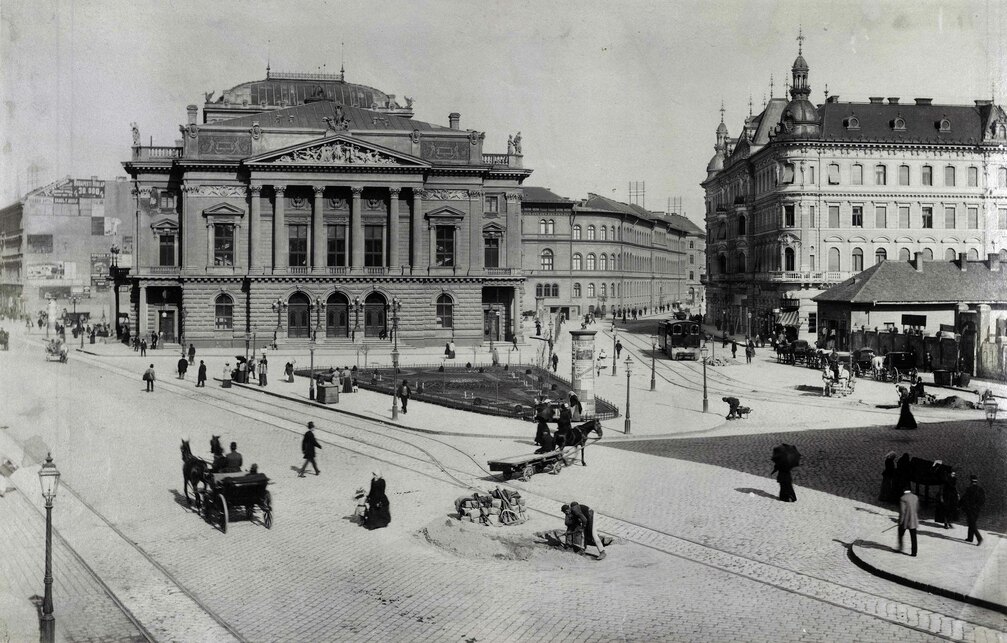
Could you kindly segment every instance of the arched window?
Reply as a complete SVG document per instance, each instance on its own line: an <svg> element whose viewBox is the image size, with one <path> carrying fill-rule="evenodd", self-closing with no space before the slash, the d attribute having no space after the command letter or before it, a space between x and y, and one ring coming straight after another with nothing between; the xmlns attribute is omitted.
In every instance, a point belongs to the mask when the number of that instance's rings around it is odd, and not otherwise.
<svg viewBox="0 0 1007 643"><path fill-rule="evenodd" d="M600 295L603 297L607 297L607 292L608 292L606 283L602 282L600 285Z"/></svg>
<svg viewBox="0 0 1007 643"><path fill-rule="evenodd" d="M587 230L587 240L595 240L596 229L594 225L588 225Z"/></svg>
<svg viewBox="0 0 1007 643"><path fill-rule="evenodd" d="M828 271L839 271L841 266L840 261L840 252L838 248L833 247L829 249L828 256Z"/></svg>
<svg viewBox="0 0 1007 643"><path fill-rule="evenodd" d="M977 248L973 248L968 251L968 260L978 260L979 258L979 254Z"/></svg>
<svg viewBox="0 0 1007 643"><path fill-rule="evenodd" d="M738 219L737 233L739 236L743 236L747 234L746 229L746 217L741 215Z"/></svg>
<svg viewBox="0 0 1007 643"><path fill-rule="evenodd" d="M449 294L441 294L436 301L436 318L437 326L441 328L453 328L453 301Z"/></svg>
<svg viewBox="0 0 1007 643"><path fill-rule="evenodd" d="M551 296L554 297L559 297L559 286L556 282L552 284L551 292Z"/></svg>
<svg viewBox="0 0 1007 643"><path fill-rule="evenodd" d="M718 256L718 274L727 274L727 257L723 253Z"/></svg>
<svg viewBox="0 0 1007 643"><path fill-rule="evenodd" d="M579 283L574 283L573 286L573 297L576 298L580 298L582 295L581 288L581 284Z"/></svg>
<svg viewBox="0 0 1007 643"><path fill-rule="evenodd" d="M587 288L587 297L589 298L593 298L596 296L595 289L595 284L593 283L588 283Z"/></svg>
<svg viewBox="0 0 1007 643"><path fill-rule="evenodd" d="M572 270L578 271L582 269L582 255L579 253L575 253L572 257Z"/></svg>
<svg viewBox="0 0 1007 643"><path fill-rule="evenodd" d="M875 166L875 185L886 185L887 179L887 171L885 165L880 164Z"/></svg>
<svg viewBox="0 0 1007 643"><path fill-rule="evenodd" d="M233 300L228 294L221 294L216 297L214 304L215 306L215 322L214 327L218 330L229 330L233 329Z"/></svg>
<svg viewBox="0 0 1007 643"><path fill-rule="evenodd" d="M586 270L591 271L596 270L596 257L593 253L589 253L586 258Z"/></svg>
<svg viewBox="0 0 1007 643"><path fill-rule="evenodd" d="M613 241L617 239L616 232L616 226L612 225L611 228L611 238Z"/></svg>
<svg viewBox="0 0 1007 643"><path fill-rule="evenodd" d="M736 256L736 272L741 273L746 272L746 257L743 252L739 252Z"/></svg>
<svg viewBox="0 0 1007 643"><path fill-rule="evenodd" d="M599 254L599 269L603 271L607 270L608 268L607 255L603 254ZM601 229L604 230L604 228Z"/></svg>
<svg viewBox="0 0 1007 643"><path fill-rule="evenodd" d="M539 234L546 234L547 232L547 223L545 219L541 219L539 222Z"/></svg>
<svg viewBox="0 0 1007 643"><path fill-rule="evenodd" d="M923 260L928 261L933 261L933 251L929 248L925 248L922 252Z"/></svg>
<svg viewBox="0 0 1007 643"><path fill-rule="evenodd" d="M549 235L555 234L555 220L551 219L547 221L547 234L551 234Z"/></svg>
<svg viewBox="0 0 1007 643"><path fill-rule="evenodd" d="M954 248L948 248L945 252L945 257L946 261L953 261L957 259L957 254Z"/></svg>
<svg viewBox="0 0 1007 643"><path fill-rule="evenodd" d="M545 249L541 252L540 259L540 264L541 270L548 271L554 270L554 253L549 249Z"/></svg>
<svg viewBox="0 0 1007 643"><path fill-rule="evenodd" d="M998 186L1001 188L1007 188L1007 168L1001 166L998 170Z"/></svg>
<svg viewBox="0 0 1007 643"><path fill-rule="evenodd" d="M617 261L616 256L614 253L610 255L610 261L609 265L611 270L617 270Z"/></svg>
<svg viewBox="0 0 1007 643"><path fill-rule="evenodd" d="M795 263L795 253L793 248L788 247L784 249L784 271L796 271Z"/></svg>
<svg viewBox="0 0 1007 643"><path fill-rule="evenodd" d="M608 236L608 228L605 226L601 226L600 229L600 239L603 240L607 240Z"/></svg>
<svg viewBox="0 0 1007 643"><path fill-rule="evenodd" d="M879 264L887 260L887 251L883 248L878 248L875 253L875 263Z"/></svg>
<svg viewBox="0 0 1007 643"><path fill-rule="evenodd" d="M581 226L578 224L573 226L572 231L572 240L580 240L581 238L582 230Z"/></svg>
<svg viewBox="0 0 1007 643"><path fill-rule="evenodd" d="M536 297L543 297L545 296L544 292L544 288L543 284L539 283L540 284L536 284L536 292L535 290Z"/></svg>
<svg viewBox="0 0 1007 643"><path fill-rule="evenodd" d="M859 272L863 271L864 258L862 249L858 247L853 249L851 257L852 261L852 272Z"/></svg>
<svg viewBox="0 0 1007 643"><path fill-rule="evenodd" d="M911 258L911 254L909 248L901 248L899 251L899 261L909 261Z"/></svg>

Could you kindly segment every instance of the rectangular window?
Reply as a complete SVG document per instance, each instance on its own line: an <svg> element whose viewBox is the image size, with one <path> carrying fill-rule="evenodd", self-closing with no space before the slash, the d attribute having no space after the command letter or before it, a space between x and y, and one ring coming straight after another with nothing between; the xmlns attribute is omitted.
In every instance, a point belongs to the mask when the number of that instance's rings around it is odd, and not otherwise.
<svg viewBox="0 0 1007 643"><path fill-rule="evenodd" d="M887 211L886 206L876 206L876 217L875 226L876 228L883 229L887 227Z"/></svg>
<svg viewBox="0 0 1007 643"><path fill-rule="evenodd" d="M922 223L921 227L925 229L933 228L933 208L930 206L922 206Z"/></svg>
<svg viewBox="0 0 1007 643"><path fill-rule="evenodd" d="M922 185L927 186L933 186L932 166L923 166L922 171Z"/></svg>
<svg viewBox="0 0 1007 643"><path fill-rule="evenodd" d="M792 184L794 181L794 165L790 163L783 163L783 169L781 183L786 184Z"/></svg>
<svg viewBox="0 0 1007 643"><path fill-rule="evenodd" d="M104 236L104 232L105 228L104 223L104 217L90 217L91 227L91 236Z"/></svg>
<svg viewBox="0 0 1007 643"><path fill-rule="evenodd" d="M159 266L175 266L175 242L176 240L175 235L159 235Z"/></svg>
<svg viewBox="0 0 1007 643"><path fill-rule="evenodd" d="M499 213L499 196L493 195L495 196L485 196L484 213L490 213L495 214Z"/></svg>
<svg viewBox="0 0 1007 643"><path fill-rule="evenodd" d="M689 263L691 264L695 264L695 256L690 254L689 257Z"/></svg>
<svg viewBox="0 0 1007 643"><path fill-rule="evenodd" d="M876 185L886 185L887 170L886 166L882 165L877 165L875 169L875 179Z"/></svg>
<svg viewBox="0 0 1007 643"><path fill-rule="evenodd" d="M967 210L967 221L969 229L978 229L979 225L978 220L978 208L974 207L969 207Z"/></svg>
<svg viewBox="0 0 1007 643"><path fill-rule="evenodd" d="M809 268L812 272L816 270L816 266L815 255L810 253L809 258Z"/></svg>
<svg viewBox="0 0 1007 643"><path fill-rule="evenodd" d="M288 237L288 265L291 267L306 267L308 255L308 225L287 225Z"/></svg>
<svg viewBox="0 0 1007 643"><path fill-rule="evenodd" d="M784 223L785 227L795 227L795 205L784 205L785 215L785 221Z"/></svg>
<svg viewBox="0 0 1007 643"><path fill-rule="evenodd" d="M487 268L496 268L500 267L500 237L495 235L491 235L484 237L484 266Z"/></svg>
<svg viewBox="0 0 1007 643"><path fill-rule="evenodd" d="M364 267L380 267L384 266L384 225L364 225Z"/></svg>
<svg viewBox="0 0 1007 643"><path fill-rule="evenodd" d="M863 185L863 166L858 164L854 164L851 169L851 183L854 185Z"/></svg>
<svg viewBox="0 0 1007 643"><path fill-rule="evenodd" d="M694 280L694 271L689 271L689 279L690 281Z"/></svg>
<svg viewBox="0 0 1007 643"><path fill-rule="evenodd" d="M53 251L53 235L43 235L29 234L27 237L27 247L28 253L35 254L51 254Z"/></svg>
<svg viewBox="0 0 1007 643"><path fill-rule="evenodd" d="M1003 230L1007 230L1007 209L998 209L998 225L999 229Z"/></svg>
<svg viewBox="0 0 1007 643"><path fill-rule="evenodd" d="M327 266L347 266L347 225L330 225L326 227L327 241Z"/></svg>
<svg viewBox="0 0 1007 643"><path fill-rule="evenodd" d="M852 217L851 221L852 227L863 227L863 206L852 206Z"/></svg>
<svg viewBox="0 0 1007 643"><path fill-rule="evenodd" d="M945 223L944 227L947 229L954 229L956 226L956 211L955 207L945 207Z"/></svg>
<svg viewBox="0 0 1007 643"><path fill-rule="evenodd" d="M160 195L160 209L165 210L173 210L175 206L175 199L173 194L166 192L162 192Z"/></svg>
<svg viewBox="0 0 1007 643"><path fill-rule="evenodd" d="M213 243L214 254L213 261L213 266L232 267L234 264L234 228L233 224L227 224L215 223L213 227L214 238Z"/></svg>
<svg viewBox="0 0 1007 643"><path fill-rule="evenodd" d="M829 228L839 228L839 205L830 205L828 210L829 214Z"/></svg>
<svg viewBox="0 0 1007 643"><path fill-rule="evenodd" d="M954 187L956 179L955 172L955 168L952 166L945 166L945 186L950 187Z"/></svg>
<svg viewBox="0 0 1007 643"><path fill-rule="evenodd" d="M910 229L910 210L909 206L899 206L898 211L898 227L901 229Z"/></svg>
<svg viewBox="0 0 1007 643"><path fill-rule="evenodd" d="M454 266L455 249L454 228L450 226L436 226L436 243L435 264L438 266Z"/></svg>
<svg viewBox="0 0 1007 643"><path fill-rule="evenodd" d="M815 222L816 214L815 210L815 206L809 206L809 223L811 228L814 228L816 224Z"/></svg>
<svg viewBox="0 0 1007 643"><path fill-rule="evenodd" d="M830 164L828 167L828 183L834 185L839 184L840 180L840 175L839 168L838 164Z"/></svg>
<svg viewBox="0 0 1007 643"><path fill-rule="evenodd" d="M812 166L808 166L808 183L813 185L816 181L815 172L815 166L811 165Z"/></svg>
<svg viewBox="0 0 1007 643"><path fill-rule="evenodd" d="M978 187L978 168L973 166L968 168L968 187Z"/></svg>
<svg viewBox="0 0 1007 643"><path fill-rule="evenodd" d="M808 333L813 335L817 333L817 312L812 312L808 314Z"/></svg>
<svg viewBox="0 0 1007 643"><path fill-rule="evenodd" d="M909 166L905 165L899 166L899 185L904 186L909 186Z"/></svg>

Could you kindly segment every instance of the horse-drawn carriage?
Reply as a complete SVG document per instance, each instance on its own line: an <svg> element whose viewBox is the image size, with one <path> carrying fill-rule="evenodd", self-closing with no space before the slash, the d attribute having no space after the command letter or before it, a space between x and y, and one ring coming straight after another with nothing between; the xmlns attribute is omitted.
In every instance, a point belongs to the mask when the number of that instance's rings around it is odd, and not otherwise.
<svg viewBox="0 0 1007 643"><path fill-rule="evenodd" d="M516 476L525 481L529 480L535 473L545 471L555 475L559 473L563 467L575 462L579 451L582 465L586 466L584 452L590 432L598 433L594 440L600 440L602 436L602 426L596 418L575 427L571 427L567 435L557 435L557 448L547 452L516 456L488 461L490 471L500 471L506 481Z"/></svg>
<svg viewBox="0 0 1007 643"><path fill-rule="evenodd" d="M5 351L9 350L9 334L6 330L0 329L0 348Z"/></svg>
<svg viewBox="0 0 1007 643"><path fill-rule="evenodd" d="M65 343L58 339L51 339L45 346L45 357L46 361L57 360L62 363L66 363L68 360L68 350Z"/></svg>
<svg viewBox="0 0 1007 643"><path fill-rule="evenodd" d="M218 435L211 438L211 451L215 460L214 464L193 455L188 440L183 440L180 448L183 461L183 491L187 504L191 504L188 490L192 490L197 512L207 520L215 520L226 534L229 517L237 508L242 507L249 521L253 519L256 506L262 511L262 523L268 530L272 525L272 508L271 495L267 488L270 481L266 475L257 472L254 464L250 472L219 470L223 457L223 450Z"/></svg>

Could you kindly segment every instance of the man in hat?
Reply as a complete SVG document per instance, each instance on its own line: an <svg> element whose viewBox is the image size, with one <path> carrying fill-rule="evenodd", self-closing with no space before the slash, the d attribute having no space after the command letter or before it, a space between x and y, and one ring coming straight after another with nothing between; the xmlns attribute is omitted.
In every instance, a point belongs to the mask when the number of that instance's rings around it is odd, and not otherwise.
<svg viewBox="0 0 1007 643"><path fill-rule="evenodd" d="M725 419L730 420L740 417L738 410L740 406L740 401L738 398L731 396L727 397L722 397L722 401L723 401L729 404L729 412Z"/></svg>
<svg viewBox="0 0 1007 643"><path fill-rule="evenodd" d="M910 533L911 547L911 551L910 555L913 557L917 556L917 544L918 510L919 503L918 498L907 485L899 501L898 540L898 551L902 552L903 546L903 538L907 529Z"/></svg>
<svg viewBox="0 0 1007 643"><path fill-rule="evenodd" d="M299 477L304 477L307 465L310 463L314 469L316 477L320 472L315 461L315 449L323 448L317 441L313 432L314 427L314 423L309 421L307 425L307 430L302 439L302 454L304 458L304 462L299 472Z"/></svg>
<svg viewBox="0 0 1007 643"><path fill-rule="evenodd" d="M975 535L977 547L982 544L983 539L977 527L978 518L985 501L985 491L978 483L978 476L973 473L970 477L970 485L963 494L960 501L960 506L965 513L968 529L966 541L971 543Z"/></svg>

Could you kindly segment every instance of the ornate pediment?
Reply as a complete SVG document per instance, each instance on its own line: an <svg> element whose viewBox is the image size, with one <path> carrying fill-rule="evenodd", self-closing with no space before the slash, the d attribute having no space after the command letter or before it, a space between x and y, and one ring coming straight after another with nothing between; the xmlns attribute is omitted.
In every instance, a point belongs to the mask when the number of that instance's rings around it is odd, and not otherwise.
<svg viewBox="0 0 1007 643"><path fill-rule="evenodd" d="M785 247L796 246L800 246L801 242L800 238L793 234L789 233L784 233L780 235L778 240L781 245Z"/></svg>
<svg viewBox="0 0 1007 643"><path fill-rule="evenodd" d="M208 208L204 209L202 213L204 217L239 217L244 216L245 210L228 203L219 203Z"/></svg>
<svg viewBox="0 0 1007 643"><path fill-rule="evenodd" d="M426 218L431 221L458 220L463 219L466 214L462 211L451 207L445 206L436 209L425 214Z"/></svg>
<svg viewBox="0 0 1007 643"><path fill-rule="evenodd" d="M247 165L282 166L324 166L383 167L425 167L429 165L420 159L385 148L368 144L344 135L336 135L296 146L266 153L246 160Z"/></svg>

